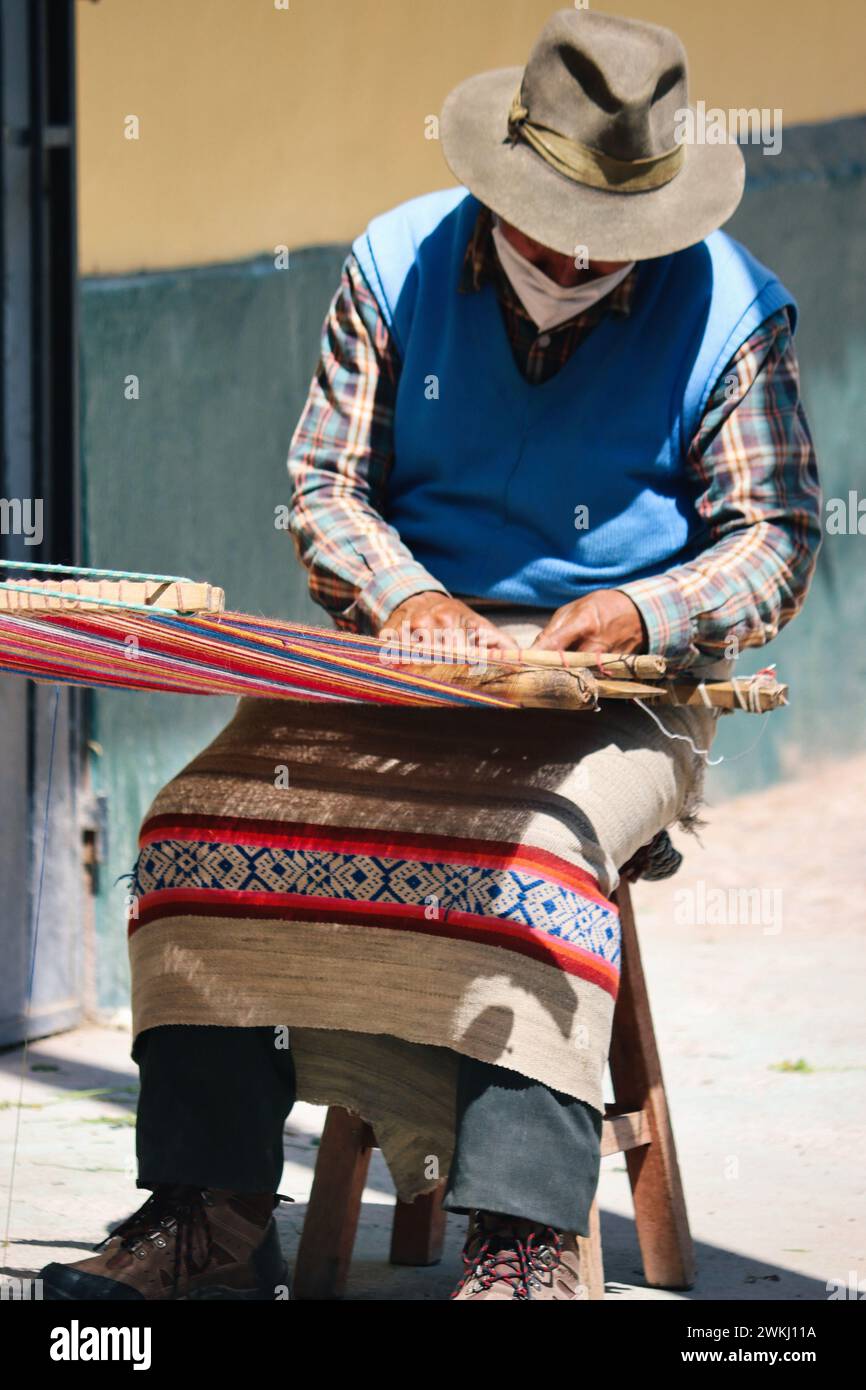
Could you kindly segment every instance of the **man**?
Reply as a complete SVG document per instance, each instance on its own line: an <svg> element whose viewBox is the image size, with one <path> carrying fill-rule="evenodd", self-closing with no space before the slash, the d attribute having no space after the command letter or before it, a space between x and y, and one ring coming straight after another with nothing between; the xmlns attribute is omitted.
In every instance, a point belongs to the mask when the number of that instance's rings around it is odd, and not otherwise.
<svg viewBox="0 0 866 1390"><path fill-rule="evenodd" d="M693 816L715 717L707 710L668 708L660 725L634 704L603 705L601 713L387 709L245 701L227 730L159 795L144 825L136 878L141 914L131 944L137 1058L143 1071L138 1133L139 1183L153 1194L93 1259L43 1272L47 1297L271 1297L285 1276L272 1216L282 1165L282 1125L296 1095L348 1106L372 1121L402 1197L410 1198L447 1174L446 1207L472 1213L457 1300L579 1298L576 1235L584 1233L598 1177L603 1075L618 974L618 918L610 898L622 867L671 824ZM709 671L744 647L767 642L803 603L818 546L818 490L792 343L795 303L773 274L718 230L741 199L744 166L737 146L679 146L676 117L687 105L685 53L664 28L566 9L546 24L526 66L471 78L448 97L441 122L444 153L461 186L415 200L377 218L355 244L325 326L321 360L290 453L294 534L316 598L341 627L414 640L421 634L529 643L543 649L662 653L673 668Z"/></svg>

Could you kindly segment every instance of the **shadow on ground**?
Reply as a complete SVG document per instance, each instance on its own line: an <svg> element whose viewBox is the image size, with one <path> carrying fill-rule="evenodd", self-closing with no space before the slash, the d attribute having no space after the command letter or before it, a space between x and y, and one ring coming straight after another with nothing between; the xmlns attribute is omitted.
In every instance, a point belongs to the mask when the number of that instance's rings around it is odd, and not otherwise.
<svg viewBox="0 0 866 1390"><path fill-rule="evenodd" d="M828 1297L825 1282L724 1248L700 1242L695 1246L699 1274L693 1290L665 1295L649 1289L644 1280L634 1221L611 1211L601 1213L607 1295L610 1301L670 1297L692 1300L759 1301L819 1301ZM429 1268L394 1267L387 1261L394 1205L375 1198L393 1191L381 1153L372 1157L368 1186L345 1298L351 1301L432 1301L448 1299L462 1271L460 1254L465 1232L465 1218L448 1216L444 1261ZM45 1083L45 1108L52 1104L51 1093L60 1101L96 1091L95 1102L129 1114L136 1109L137 1081L120 1034L118 1044L124 1048L124 1062L116 1067L54 1051L47 1040L28 1054L27 1101L42 1109L34 1083ZM87 1237L97 1239L122 1221L146 1196L130 1183L126 1201L117 1188L105 1193L105 1204L92 1192L98 1203L100 1229L92 1229L93 1206L80 1212L81 1232L67 1210L64 1234L53 1239L42 1201L33 1222L24 1214L24 1231L18 1223L2 1274L32 1278L42 1249L46 1258L74 1259L92 1248ZM287 1164L301 1168L291 1189L305 1196L318 1153L318 1135L289 1121L284 1141ZM293 1264L307 1206L305 1200L280 1207L277 1219L288 1263ZM21 1066L20 1047L0 1053L0 1072L8 1084L17 1080ZM18 1267L14 1252L26 1248L29 1267ZM118 1209L104 1217L105 1206ZM51 1185L50 1162L45 1176Z"/></svg>

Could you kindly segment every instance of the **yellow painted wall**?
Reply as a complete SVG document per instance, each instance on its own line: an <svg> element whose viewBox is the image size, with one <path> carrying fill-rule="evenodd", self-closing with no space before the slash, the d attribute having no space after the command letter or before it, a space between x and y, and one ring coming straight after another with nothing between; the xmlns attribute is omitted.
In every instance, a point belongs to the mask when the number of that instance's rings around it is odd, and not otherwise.
<svg viewBox="0 0 866 1390"><path fill-rule="evenodd" d="M218 0L78 0L81 269L88 274L217 262L273 249L350 239L375 212L418 193L453 183L436 142L424 138L424 117L438 111L449 88L474 71L523 62L534 36L556 4L550 0L287 0ZM711 105L781 107L788 124L861 112L865 104L861 63L866 47L865 0L615 0L593 8L660 22L678 30L690 53L692 95ZM140 139L124 139L124 119L139 117Z"/></svg>

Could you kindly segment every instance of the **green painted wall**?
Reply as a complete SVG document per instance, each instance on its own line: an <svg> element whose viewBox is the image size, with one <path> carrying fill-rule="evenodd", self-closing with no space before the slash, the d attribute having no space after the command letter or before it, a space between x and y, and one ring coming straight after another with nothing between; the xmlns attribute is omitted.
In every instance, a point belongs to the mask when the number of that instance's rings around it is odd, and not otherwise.
<svg viewBox="0 0 866 1390"><path fill-rule="evenodd" d="M786 130L782 154L765 158L758 149L747 149L748 193L728 229L778 273L797 298L801 314L797 339L805 405L815 440L825 498L846 497L852 488L866 499L866 393L863 388L866 362L866 117ZM792 688L791 706L772 717L763 731L741 718L724 720L718 749L733 759L762 735L755 750L713 771L708 786L712 797L763 786L814 764L820 758L845 757L866 745L866 721L863 714L866 676L866 535L825 536L815 581L803 613L770 647L745 657L740 668L748 672L774 660ZM836 655L833 671L828 673L827 657L831 642Z"/></svg>
<svg viewBox="0 0 866 1390"><path fill-rule="evenodd" d="M229 604L240 611L319 621L286 533L274 528L274 508L287 500L286 452L317 357L319 330L345 254L339 247L292 253L290 270L275 271L270 260L183 272L84 282L82 298L82 382L87 564L207 578L225 588ZM230 700L95 691L92 698L93 790L107 797L107 841L96 910L98 995L104 1006L122 1005L127 1000L127 967L123 920L124 883L115 881L131 869L140 817L158 788L226 723L234 704ZM138 377L139 399L125 398L125 379Z"/></svg>
<svg viewBox="0 0 866 1390"><path fill-rule="evenodd" d="M344 247L323 247L292 253L290 270L277 272L267 260L203 269L83 282L83 435L88 563L189 575L222 584L233 608L316 621L289 540L273 527L274 506L286 500L285 454L315 363L321 321L337 280ZM751 187L730 229L779 272L800 300L802 316L799 340L806 398L828 496L866 495L862 442L866 431L866 405L859 387L866 364L863 257L866 245L866 119L787 131L784 152L774 160L748 150ZM755 749L713 771L708 788L711 799L770 783L823 756L844 756L866 742L861 711L866 662L866 591L862 582L864 537L829 537L806 614L767 652L747 658L750 670L774 659L794 689L793 705L763 724L743 718L725 721L719 746L732 760L762 734ZM138 821L155 791L229 718L230 701L99 692L92 697L93 789L107 797L109 833L97 910L99 997L106 1006L127 1001L122 875L132 867ZM823 692L823 659L831 636L846 659L835 671L833 701ZM125 399L125 378L136 375L140 398Z"/></svg>

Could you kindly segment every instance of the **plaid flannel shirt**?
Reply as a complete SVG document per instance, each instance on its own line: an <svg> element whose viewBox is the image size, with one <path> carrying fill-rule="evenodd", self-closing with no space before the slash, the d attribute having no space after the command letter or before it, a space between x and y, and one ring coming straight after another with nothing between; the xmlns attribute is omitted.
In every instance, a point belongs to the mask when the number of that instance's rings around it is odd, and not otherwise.
<svg viewBox="0 0 866 1390"><path fill-rule="evenodd" d="M735 650L768 642L800 610L811 579L820 542L820 494L813 446L799 396L799 373L788 312L784 308L766 319L732 358L712 392L686 461L702 526L700 553L658 575L620 585L641 611L648 637L648 649L683 669L702 656L719 657L735 641ZM354 256L350 254L324 325L320 360L290 448L288 465L292 490L291 529L300 559L308 569L311 594L341 628L376 632L397 605L418 592L446 588L418 562L383 516L389 476L394 461L393 428L400 359L392 337ZM494 251L489 210L482 209L465 255L458 293L476 293L487 280L494 284L514 358L529 382L542 383L560 369L578 342L608 313L628 315L635 291L636 269L601 302L556 328L541 334L511 287Z"/></svg>

